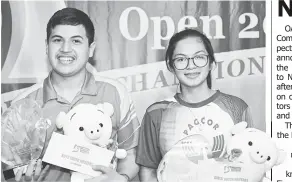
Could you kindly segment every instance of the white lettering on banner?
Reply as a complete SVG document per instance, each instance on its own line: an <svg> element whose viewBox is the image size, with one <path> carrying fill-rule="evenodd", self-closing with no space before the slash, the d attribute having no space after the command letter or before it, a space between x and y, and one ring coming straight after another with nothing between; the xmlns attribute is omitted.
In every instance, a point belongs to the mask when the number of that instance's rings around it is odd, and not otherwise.
<svg viewBox="0 0 292 182"><path fill-rule="evenodd" d="M149 18L153 21L154 27L154 32L153 36L154 42L154 46L150 48L152 49L162 49L166 48L161 45L161 40L169 40L174 33L175 31L174 23L170 16L165 16L161 18L159 17L155 17ZM161 34L161 24L164 20L165 24L166 22L167 28L166 36L163 37Z"/></svg>
<svg viewBox="0 0 292 182"><path fill-rule="evenodd" d="M266 17L265 17L262 24L264 33L266 33Z"/></svg>
<svg viewBox="0 0 292 182"><path fill-rule="evenodd" d="M209 16L201 16L200 19L203 20L203 31L209 39L223 39L226 37L223 34L223 23L222 18L218 15L216 15L211 17ZM214 22L216 25L215 31L216 31L215 35L213 38L210 34L210 27L211 21L215 21Z"/></svg>
<svg viewBox="0 0 292 182"><path fill-rule="evenodd" d="M151 19L153 23L153 32L154 45L150 48L155 49L165 49L165 47L161 45L161 40L169 40L175 32L175 26L174 22L172 18L168 16L158 17L148 17L146 13L142 8L136 7L129 7L124 10L121 14L119 22L119 27L122 35L127 39L133 41L137 41L142 39L147 34L149 27L149 19ZM209 39L222 39L226 38L223 33L223 21L221 16L217 15L211 16L201 16L198 18L202 21L203 31ZM238 33L238 38L259 38L260 34L260 31L255 29L259 22L257 15L253 13L242 13L238 19L238 23L243 24L250 22ZM128 22L131 11L136 11L135 16L139 15L140 21L140 28L138 36L132 37L129 32ZM198 27L198 21L195 17L191 16L184 16L178 21L177 30L178 32L186 28L194 28ZM162 31L161 26L162 22L166 24L166 35L164 36L160 35ZM215 35L211 35L210 31L212 31L210 27L211 23L215 23ZM263 27L263 32L265 32L264 27L266 26L260 26ZM265 18L262 23L265 24ZM185 24L187 20L190 23Z"/></svg>
<svg viewBox="0 0 292 182"><path fill-rule="evenodd" d="M259 38L259 31L247 31L251 29L253 29L256 25L257 27L258 21L258 20L257 16L253 13L245 13L241 15L240 15L239 19L239 23L244 24L246 23L247 19L246 17L249 17L250 22L245 28L241 30L239 34L239 38Z"/></svg>
<svg viewBox="0 0 292 182"><path fill-rule="evenodd" d="M149 24L148 21L148 17L146 13L141 8L135 7L130 7L123 11L122 17L121 15L119 22L119 25L127 25L125 26L119 26L120 28L120 30L123 36L129 40L133 41L140 40L147 34ZM140 19L140 31L137 37L132 38L128 30L128 17L130 12L134 10L138 12Z"/></svg>
<svg viewBox="0 0 292 182"><path fill-rule="evenodd" d="M181 18L178 23L178 32L183 30L187 28L197 27L198 25L197 21L196 20L193 16L185 16ZM190 23L186 24L187 20Z"/></svg>

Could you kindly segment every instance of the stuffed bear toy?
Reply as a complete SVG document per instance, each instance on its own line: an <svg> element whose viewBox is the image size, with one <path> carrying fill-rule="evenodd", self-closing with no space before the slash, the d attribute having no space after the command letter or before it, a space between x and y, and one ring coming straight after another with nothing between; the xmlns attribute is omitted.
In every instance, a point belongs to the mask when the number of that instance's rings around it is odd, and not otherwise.
<svg viewBox="0 0 292 182"><path fill-rule="evenodd" d="M241 122L233 127L231 131L231 136L227 136L226 155L230 161L235 162L242 163L247 166L252 174L252 182L259 182L267 179L263 178L266 172L270 171L273 167L280 164L284 161L286 154L284 151L278 149L276 145L267 134L257 129L253 128L246 128L247 126L246 122Z"/></svg>
<svg viewBox="0 0 292 182"><path fill-rule="evenodd" d="M228 132L221 134L214 134L213 129L203 128L196 134L188 136L181 140L173 146L171 150L166 153L163 158L158 167L157 176L159 182L174 182L178 181L195 182L209 182L232 181L265 182L269 180L264 176L273 167L282 163L285 157L285 152L278 149L270 137L265 133L254 128L247 128L247 122L240 122L232 127Z"/></svg>
<svg viewBox="0 0 292 182"><path fill-rule="evenodd" d="M58 129L63 129L64 135L72 137L77 139L75 140L83 140L92 144L102 147L106 148L114 142L110 139L112 131L112 124L111 117L114 112L114 108L110 103L106 103L94 105L92 104L84 103L78 105L71 109L68 113L60 112L56 119L56 125ZM92 177L76 172L72 172L71 178L71 182L82 182L86 179L92 178ZM118 159L122 159L126 157L127 154L125 150L121 149L117 149L114 156Z"/></svg>

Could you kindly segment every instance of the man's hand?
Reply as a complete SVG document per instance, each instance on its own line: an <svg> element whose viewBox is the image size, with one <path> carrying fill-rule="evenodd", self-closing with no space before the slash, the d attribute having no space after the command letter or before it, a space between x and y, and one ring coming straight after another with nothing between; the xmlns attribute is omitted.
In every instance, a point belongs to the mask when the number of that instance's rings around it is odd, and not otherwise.
<svg viewBox="0 0 292 182"><path fill-rule="evenodd" d="M102 172L103 173L99 176L91 179L85 180L85 182L128 182L128 178L124 175L121 175L115 171L115 170L111 168L98 165L92 166L93 170Z"/></svg>
<svg viewBox="0 0 292 182"><path fill-rule="evenodd" d="M30 162L28 166L24 176L23 175L24 169L26 168L22 168L18 170L15 176L15 180L17 181L26 182L38 182L42 180L44 176L47 172L49 168L49 165L47 165L42 171L42 163L41 159L37 160L34 160Z"/></svg>

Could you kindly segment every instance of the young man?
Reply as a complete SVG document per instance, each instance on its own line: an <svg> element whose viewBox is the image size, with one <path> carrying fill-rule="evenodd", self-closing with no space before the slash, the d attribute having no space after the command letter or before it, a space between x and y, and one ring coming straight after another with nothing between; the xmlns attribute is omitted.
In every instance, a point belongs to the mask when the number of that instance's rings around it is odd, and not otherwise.
<svg viewBox="0 0 292 182"><path fill-rule="evenodd" d="M112 136L116 138L119 144L119 148L127 149L127 158L118 161L117 171L101 166L93 166L94 169L104 172L101 176L88 180L97 182L104 181L128 181L135 177L139 169L135 162L136 150L138 139L138 132L140 125L135 113L133 103L125 88L119 83L113 80L100 77L91 73L85 68L89 58L93 55L95 47L94 38L94 27L92 22L88 16L82 11L72 8L65 8L58 11L52 16L47 25L47 30L46 51L52 70L44 81L41 87L34 86L29 89L31 93L20 95L16 100L24 98L33 98L42 106L46 118L50 119L52 123L48 130L47 136L49 140L53 131L56 131L55 123L55 119L59 112L63 111L67 112L75 106L81 103L89 103L96 104L106 102L111 103L114 107L114 114L112 118L113 129ZM26 174L22 176L21 171L16 174L16 181L23 180L29 181L33 180L52 181L70 181L70 171L59 167L50 165L47 171L41 173L41 160L29 164Z"/></svg>

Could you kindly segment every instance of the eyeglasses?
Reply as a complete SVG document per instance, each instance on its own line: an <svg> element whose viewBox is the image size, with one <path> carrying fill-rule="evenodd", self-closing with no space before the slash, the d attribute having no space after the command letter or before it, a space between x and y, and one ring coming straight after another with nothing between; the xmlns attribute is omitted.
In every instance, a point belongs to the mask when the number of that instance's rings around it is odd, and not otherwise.
<svg viewBox="0 0 292 182"><path fill-rule="evenodd" d="M189 64L189 60L192 59L194 65L199 68L205 67L208 63L209 59L209 56L207 55L195 55L195 56L191 58L189 57L180 57L173 59L173 63L175 68L178 70L183 70L187 68Z"/></svg>

